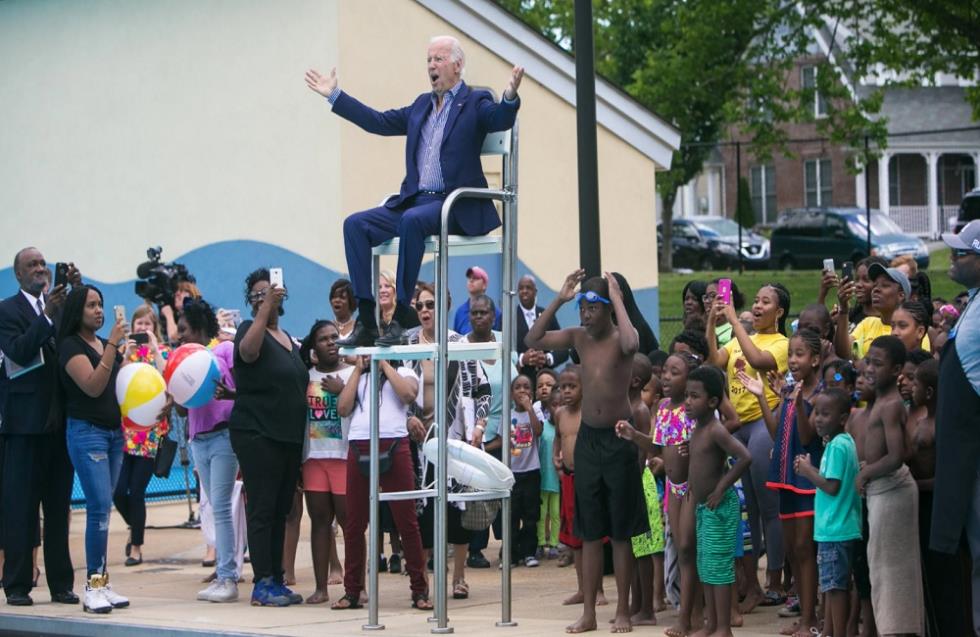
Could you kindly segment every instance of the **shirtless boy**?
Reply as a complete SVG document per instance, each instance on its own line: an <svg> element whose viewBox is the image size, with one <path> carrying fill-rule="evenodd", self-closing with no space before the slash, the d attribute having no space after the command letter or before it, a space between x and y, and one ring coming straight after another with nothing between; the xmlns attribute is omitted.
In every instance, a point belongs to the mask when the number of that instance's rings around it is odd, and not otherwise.
<svg viewBox="0 0 980 637"><path fill-rule="evenodd" d="M561 406L554 412L555 434L553 449L553 463L560 476L562 493L561 504L561 521L559 541L572 549L578 587L576 593L564 600L562 605L573 605L583 603L585 597L582 582L582 540L574 534L573 525L575 506L574 450L581 422L582 389L580 376L581 371L578 365L569 365L561 372L557 388L561 394ZM602 585L602 573L600 572L597 582L597 605L603 606L607 604Z"/></svg>
<svg viewBox="0 0 980 637"><path fill-rule="evenodd" d="M924 630L924 602L920 568L920 552L918 534L918 490L908 467L903 464L906 453L906 410L897 386L897 379L905 363L906 349L896 336L881 336L872 341L867 357L868 375L875 387L876 399L868 414L864 444L864 464L855 481L856 488L866 495L869 528L868 549L868 563L871 576L872 600L876 625L880 635L922 634Z"/></svg>
<svg viewBox="0 0 980 637"><path fill-rule="evenodd" d="M689 496L696 505L697 549L697 572L704 589L705 603L705 624L694 636L730 636L732 585L735 581L735 549L741 515L739 501L733 485L752 463L749 451L720 423L715 414L724 394L725 378L720 370L705 366L692 371L688 376L685 407L687 415L696 422L690 441ZM737 461L729 470L728 457L734 457Z"/></svg>
<svg viewBox="0 0 980 637"><path fill-rule="evenodd" d="M576 472L575 497L576 502L575 529L584 541L582 556L583 582L585 596L583 616L566 628L567 632L577 633L596 629L596 579L601 576L603 563L602 540L607 536L611 539L617 588L617 609L611 632L631 632L628 592L632 576L631 538L648 530L636 446L616 435L615 426L618 421L631 419L632 414L627 393L632 374L632 359L638 348L638 335L627 314L618 283L611 274L586 280L584 270L577 270L567 277L558 295L534 324L525 338L527 347L552 351L575 348L581 358L583 387L582 420L574 451ZM560 307L573 299L578 303L581 326L545 331ZM575 294L580 282L583 292Z"/></svg>

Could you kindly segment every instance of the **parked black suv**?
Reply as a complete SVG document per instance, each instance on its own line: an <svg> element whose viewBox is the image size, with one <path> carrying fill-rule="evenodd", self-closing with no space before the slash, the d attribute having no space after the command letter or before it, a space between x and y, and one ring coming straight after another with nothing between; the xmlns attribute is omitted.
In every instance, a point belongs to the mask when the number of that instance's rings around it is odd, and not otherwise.
<svg viewBox="0 0 980 637"><path fill-rule="evenodd" d="M720 270L738 267L738 254L735 244L723 240L715 233L702 231L688 219L672 220L672 259L674 268L688 268L696 270ZM662 224L658 224L657 229L658 245L663 245Z"/></svg>

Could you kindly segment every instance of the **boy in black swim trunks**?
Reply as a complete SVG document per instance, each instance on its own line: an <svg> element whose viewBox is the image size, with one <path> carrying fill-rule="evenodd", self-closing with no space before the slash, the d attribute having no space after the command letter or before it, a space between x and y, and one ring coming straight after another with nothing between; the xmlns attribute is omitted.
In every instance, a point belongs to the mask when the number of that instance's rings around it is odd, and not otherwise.
<svg viewBox="0 0 980 637"><path fill-rule="evenodd" d="M525 339L525 345L536 349L555 350L575 348L580 356L583 393L581 426L575 448L575 530L584 541L583 554L584 613L580 619L565 629L569 634L597 629L595 612L597 575L602 569L602 539L607 536L611 539L617 585L617 609L611 632L631 632L628 592L632 576L631 537L648 531L648 526L636 446L616 436L615 425L619 420L631 420L631 408L627 392L631 381L633 356L638 348L638 335L627 314L619 284L611 274L586 280L584 270L578 270L567 277L558 295L532 327ZM581 326L552 331L545 329L560 307L573 299L578 302ZM581 282L582 292L575 294Z"/></svg>

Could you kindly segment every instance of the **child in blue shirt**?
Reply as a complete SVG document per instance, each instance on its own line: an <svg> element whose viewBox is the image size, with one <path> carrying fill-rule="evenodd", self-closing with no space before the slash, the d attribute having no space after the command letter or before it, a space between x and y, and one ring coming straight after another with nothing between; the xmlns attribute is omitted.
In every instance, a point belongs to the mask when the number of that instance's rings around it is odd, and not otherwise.
<svg viewBox="0 0 980 637"><path fill-rule="evenodd" d="M854 439L844 431L851 407L851 398L845 390L829 387L814 398L811 420L819 436L828 441L821 460L819 471L811 465L809 454L798 455L795 460L795 471L818 487L815 498L814 538L818 546L819 591L827 594L828 601L825 622L826 634L845 635L849 612L849 587L855 548L861 537L861 503L854 481L860 468Z"/></svg>

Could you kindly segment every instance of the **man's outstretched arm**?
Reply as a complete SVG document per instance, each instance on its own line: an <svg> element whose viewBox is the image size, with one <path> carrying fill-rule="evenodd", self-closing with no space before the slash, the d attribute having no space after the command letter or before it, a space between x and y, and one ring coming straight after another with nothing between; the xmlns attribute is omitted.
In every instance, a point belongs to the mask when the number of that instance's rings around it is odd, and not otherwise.
<svg viewBox="0 0 980 637"><path fill-rule="evenodd" d="M387 136L406 135L410 107L389 110L380 112L362 103L339 89L336 68L332 68L329 75L324 75L314 69L308 69L305 78L307 85L311 90L327 98L336 114L350 121L366 131L375 134Z"/></svg>

